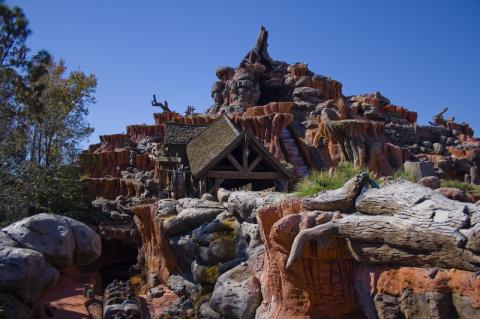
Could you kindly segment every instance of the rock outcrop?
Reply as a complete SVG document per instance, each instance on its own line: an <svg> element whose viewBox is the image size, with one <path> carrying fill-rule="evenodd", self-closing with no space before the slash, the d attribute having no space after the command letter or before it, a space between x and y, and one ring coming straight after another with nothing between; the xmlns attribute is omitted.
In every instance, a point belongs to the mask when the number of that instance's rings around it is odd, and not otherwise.
<svg viewBox="0 0 480 319"><path fill-rule="evenodd" d="M0 232L0 298L3 302L2 306L4 318L29 318L33 316L43 318L43 308L40 303L42 297L46 291L54 287L62 272L74 266L90 264L100 257L102 247L99 235L86 225L70 218L51 214L39 214L19 221L4 228Z"/></svg>

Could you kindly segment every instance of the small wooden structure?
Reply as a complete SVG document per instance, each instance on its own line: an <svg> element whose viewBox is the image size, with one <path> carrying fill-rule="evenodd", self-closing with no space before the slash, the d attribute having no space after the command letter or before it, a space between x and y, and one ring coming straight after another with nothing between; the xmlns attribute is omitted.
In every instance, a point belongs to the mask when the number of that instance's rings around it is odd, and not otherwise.
<svg viewBox="0 0 480 319"><path fill-rule="evenodd" d="M234 188L251 183L254 190L260 190L272 187L284 191L288 191L288 181L293 177L289 170L279 162L250 131L239 131L226 115L222 115L198 135L188 144L186 149L194 185L196 185L200 195L207 193L214 193L221 187Z"/></svg>

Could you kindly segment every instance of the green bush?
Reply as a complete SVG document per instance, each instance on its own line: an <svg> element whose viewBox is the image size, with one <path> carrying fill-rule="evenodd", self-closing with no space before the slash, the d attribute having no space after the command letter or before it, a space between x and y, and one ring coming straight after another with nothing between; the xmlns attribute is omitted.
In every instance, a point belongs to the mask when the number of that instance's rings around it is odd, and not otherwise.
<svg viewBox="0 0 480 319"><path fill-rule="evenodd" d="M309 175L305 177L296 185L294 194L299 197L304 197L313 195L323 190L329 190L341 188L348 180L363 171L368 171L364 168L356 167L350 162L341 162L338 166L331 171L311 171Z"/></svg>

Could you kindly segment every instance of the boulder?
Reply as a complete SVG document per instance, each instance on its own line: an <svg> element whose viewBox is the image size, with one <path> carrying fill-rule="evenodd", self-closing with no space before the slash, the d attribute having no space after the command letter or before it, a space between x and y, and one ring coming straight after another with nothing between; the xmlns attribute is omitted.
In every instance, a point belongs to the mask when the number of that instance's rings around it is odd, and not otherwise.
<svg viewBox="0 0 480 319"><path fill-rule="evenodd" d="M76 246L75 250L74 261L76 265L86 265L92 263L100 257L102 249L101 239L99 235L91 228L84 224L78 221L68 217L64 217L67 222L72 230Z"/></svg>
<svg viewBox="0 0 480 319"><path fill-rule="evenodd" d="M43 293L48 289L53 288L59 277L59 272L55 268L48 264L45 258L40 252L31 249L5 246L0 248L0 291L14 295L21 301L25 303L31 304L40 298Z"/></svg>
<svg viewBox="0 0 480 319"><path fill-rule="evenodd" d="M17 242L23 247L32 249L42 253L53 266L61 268L72 266L73 264L82 265L88 264L96 260L101 254L101 240L99 235L89 227L82 223L70 218L52 214L47 214L43 213L23 219L4 228L2 231Z"/></svg>
<svg viewBox="0 0 480 319"><path fill-rule="evenodd" d="M260 287L260 282L248 272L247 266L243 265L239 265L220 276L217 281L210 302L210 307L224 317L235 319L243 319L254 318L256 309L260 305L262 298Z"/></svg>
<svg viewBox="0 0 480 319"><path fill-rule="evenodd" d="M421 185L435 190L436 189L440 188L441 184L440 180L438 177L434 176L428 176L426 177L422 177L417 183Z"/></svg>
<svg viewBox="0 0 480 319"><path fill-rule="evenodd" d="M30 318L32 314L32 309L11 295L0 293L0 317L3 319L23 319Z"/></svg>
<svg viewBox="0 0 480 319"><path fill-rule="evenodd" d="M35 250L43 254L51 264L57 267L67 267L73 265L74 260L75 242L74 235L67 220L61 216L43 213L26 218L10 225L2 230L24 247Z"/></svg>
<svg viewBox="0 0 480 319"><path fill-rule="evenodd" d="M265 193L249 191L236 191L231 194L228 199L228 211L232 213L238 217L240 221L255 222L256 220L256 209L262 206L277 203L285 199L286 199L287 195L283 193L269 192L271 193Z"/></svg>
<svg viewBox="0 0 480 319"><path fill-rule="evenodd" d="M446 197L450 199L459 201L464 202L470 202L470 200L463 190L457 188L451 187L443 187L435 190L435 192L439 193Z"/></svg>
<svg viewBox="0 0 480 319"><path fill-rule="evenodd" d="M407 174L413 177L417 180L418 180L423 177L430 176L435 176L435 173L433 163L428 161L423 161L415 162L407 161L405 162L404 163L404 169Z"/></svg>
<svg viewBox="0 0 480 319"><path fill-rule="evenodd" d="M204 223L212 220L218 215L225 210L222 208L186 208L177 215L171 218L164 221L164 231L167 236L173 236L187 233L188 231L193 229L199 226Z"/></svg>
<svg viewBox="0 0 480 319"><path fill-rule="evenodd" d="M0 232L0 247L8 246L13 247L18 247L19 245L18 243L5 233L1 231Z"/></svg>

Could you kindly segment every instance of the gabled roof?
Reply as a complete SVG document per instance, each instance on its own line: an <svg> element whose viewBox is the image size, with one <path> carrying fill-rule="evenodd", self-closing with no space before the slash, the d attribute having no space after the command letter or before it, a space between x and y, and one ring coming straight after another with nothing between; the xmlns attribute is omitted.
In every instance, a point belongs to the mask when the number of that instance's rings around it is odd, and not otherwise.
<svg viewBox="0 0 480 319"><path fill-rule="evenodd" d="M188 144L186 149L191 171L194 176L201 172L207 165L221 154L223 150L227 147L240 136L240 133L226 116L222 115L198 135Z"/></svg>
<svg viewBox="0 0 480 319"><path fill-rule="evenodd" d="M190 169L195 178L202 175L212 168L239 145L245 139L249 141L257 151L263 155L266 160L279 172L284 174L286 178L291 178L292 174L277 160L251 132L247 131L240 132L226 115L223 115L210 125L187 145L187 155L189 159Z"/></svg>
<svg viewBox="0 0 480 319"><path fill-rule="evenodd" d="M187 144L204 130L206 129L206 126L193 125L171 122L167 122L163 124L164 126L164 144L168 145L169 144L181 144L185 145Z"/></svg>

